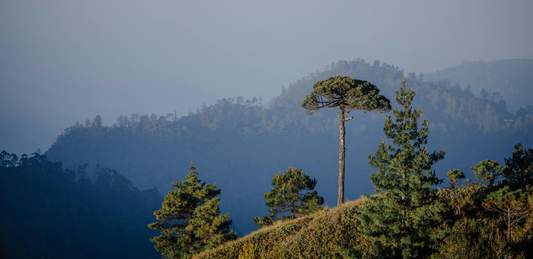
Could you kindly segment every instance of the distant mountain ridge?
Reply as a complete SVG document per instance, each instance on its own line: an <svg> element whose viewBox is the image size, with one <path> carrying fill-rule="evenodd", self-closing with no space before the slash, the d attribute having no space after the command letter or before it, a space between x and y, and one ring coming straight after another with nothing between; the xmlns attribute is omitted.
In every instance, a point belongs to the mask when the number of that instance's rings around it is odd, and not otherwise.
<svg viewBox="0 0 533 259"><path fill-rule="evenodd" d="M484 88L489 94L498 93L508 103L508 107L511 112L515 112L521 107L526 107L533 104L533 59L507 59L505 60L479 61L464 61L455 66L436 71L431 73L423 74L424 80L428 81L437 82L444 79L449 79L452 84L457 83L465 87L469 84L472 90L475 94L480 95Z"/></svg>
<svg viewBox="0 0 533 259"><path fill-rule="evenodd" d="M203 182L216 182L221 189L221 211L230 212L235 228L241 230L240 234L247 233L256 228L253 217L267 214L263 194L271 189L270 182L273 175L290 167L297 167L318 181L316 189L331 207L336 199L337 176L335 172L338 167L338 109L324 109L310 117L300 106L305 96L310 93L315 82L335 75L348 76L375 84L394 106L394 93L404 74L400 68L375 61L372 65L361 59L333 63L321 72L311 73L291 84L265 108L253 101L248 101L241 97L218 100L214 105L202 105L196 113L190 112L186 117L145 115L120 116L112 127L102 126L100 116L83 124L78 123L67 128L45 154L52 161L62 161L66 167L74 168L85 162L93 165L98 164L116 170L142 189L157 187L165 194L173 182L183 180L192 161L201 173ZM424 114L428 115L430 124L430 150L438 150L445 146L448 153L445 159L435 168L439 177L444 177L447 170L452 168L467 170L474 163L486 158L502 160L516 143L521 143L528 148L532 145L533 115L528 109L516 114L508 113L505 100L493 100L477 97L468 89L459 85L451 85L449 81L429 82L412 73L406 75L408 87L415 87L417 94L413 103L415 108L425 107ZM352 200L367 192L374 192L368 178L373 169L368 166L367 153L375 151L382 139L385 115L353 111L354 119L346 124L346 196ZM508 126L505 120L512 120Z"/></svg>

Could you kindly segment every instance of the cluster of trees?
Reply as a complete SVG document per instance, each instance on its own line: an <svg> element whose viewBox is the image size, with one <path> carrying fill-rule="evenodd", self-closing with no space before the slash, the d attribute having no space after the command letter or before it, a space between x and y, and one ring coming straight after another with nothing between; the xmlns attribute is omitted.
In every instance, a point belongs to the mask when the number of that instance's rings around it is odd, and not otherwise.
<svg viewBox="0 0 533 259"><path fill-rule="evenodd" d="M132 186L132 182L110 169L96 166L94 172L87 172L88 164L83 164L74 170L63 168L61 162L51 162L43 155L35 153L30 156L10 154L4 150L0 154L0 238L0 257L5 258L115 258L130 257L157 258L158 254L152 247L148 240L155 232L145 227L152 219L152 212L159 207L162 197L157 189L139 190Z"/></svg>
<svg viewBox="0 0 533 259"><path fill-rule="evenodd" d="M396 95L396 100L402 109L394 108L395 123L388 115L385 124L384 130L386 138L394 140L392 145L383 140L374 157L369 155L370 165L379 171L371 175L370 180L376 187L377 195L367 195L365 204L360 208L359 229L365 239L357 250L345 249L351 256L368 258L528 258L532 256L529 246L533 240L533 149L525 150L521 144L516 145L512 157L505 160L506 166L500 167L498 161L487 159L470 168L476 178L472 181L466 180L462 186L458 185L459 181L465 178L463 171L455 169L447 172L450 188L438 189L433 187L443 182L435 173L432 166L438 161L444 158L445 150L429 153L427 148L429 130L427 117L418 129L419 121L423 110L413 110L411 105L415 92L406 88L405 79Z"/></svg>
<svg viewBox="0 0 533 259"><path fill-rule="evenodd" d="M260 214L257 182L265 182L279 166L300 163L314 171L330 188L334 183L331 170L335 157L329 149L336 143L331 133L336 127L335 113L327 111L306 117L301 106L312 112L324 107L339 107L339 186L337 194L338 206L344 202L344 136L346 132L365 132L365 137L351 140L359 146L374 144L369 139L381 137L375 131L366 133L363 125L345 131L344 123L350 110L390 110L389 101L370 83L341 76L319 81L297 111L291 100L306 89L290 86L264 110L258 100L245 102L243 98L223 99L183 118L148 116L121 117L113 127L103 127L100 116L93 120L67 128L47 154L68 158L71 169L63 168L61 162L52 162L39 153L18 157L3 151L0 158L2 211L9 211L2 215L2 253L10 257L74 257L81 258L155 255L148 241L158 229L162 234L151 239L165 258L189 257L235 238L240 229L251 230L242 220ZM515 152L502 168L495 160L485 160L470 168L476 179L457 184L466 176L460 168L447 172L451 188L437 189L433 187L442 183L433 165L444 157L444 150L429 154L427 138L431 127L437 126L441 137L462 128L468 132L468 120L480 101L486 113L477 116L494 120L493 131L478 127L487 136L502 134L498 141L510 141L530 133L529 128L512 131L498 126L499 120L490 100L469 99L469 104L453 106L453 101L468 98L472 93L459 87L437 86L428 83L418 88L431 113L439 111L449 121L464 120L463 126L451 127L442 122L435 125L425 119L418 128L422 110L411 106L415 92L406 88L408 82L421 83L415 74L410 74L402 82L395 99L402 108L392 110L397 122L387 115L384 129L386 137L393 140L393 146L382 140L374 156L369 156L371 166L379 170L370 179L379 195L366 197L366 203L357 212L362 239L359 248L342 247L342 254L368 258L399 257L409 258L430 256L455 257L528 257L526 247L531 241L533 226L531 214L533 204L532 181L533 150L517 145ZM270 215L253 220L261 227L321 210L332 190L322 198L315 189L317 182L297 168L291 168L271 178L273 188L264 194ZM136 180L150 184L177 178L174 166L196 158L207 165L207 177L228 186L225 198L216 185L201 183L192 164L184 182L175 183L158 210L162 198L157 189L137 190L130 181L113 170L96 165L92 174L88 173L89 165L79 163L84 154L92 154L91 159L107 161L133 176ZM369 66L358 61L334 64L319 76L338 70L379 75L380 80L391 80L397 68L376 64ZM458 139L475 138L479 143L488 139L464 133L453 136ZM161 170L152 160L173 172L163 176L152 173ZM380 117L372 115L366 125L377 125ZM361 192L351 178L349 192ZM117 248L137 244L129 253ZM220 207L236 216L232 222L229 213L220 215ZM525 119L533 118L526 110L521 110ZM353 158L347 160L348 168L354 168ZM232 200L230 204L224 209L222 200ZM149 224L154 218L150 214L154 209L157 222ZM475 142L467 151L479 149ZM301 80L313 80L315 74ZM366 152L363 147L355 153Z"/></svg>
<svg viewBox="0 0 533 259"><path fill-rule="evenodd" d="M215 196L220 195L221 191L216 185L203 183L198 179L199 173L191 162L190 173L186 176L185 181L181 181L172 185L175 190L169 192L164 198L162 208L154 212L157 221L148 225L149 229L160 230L162 234L149 240L156 243L155 249L160 252L163 258L191 258L195 255L237 238L237 233L229 230L233 220L229 220L230 214L221 215L219 207L220 198ZM316 181L297 168L288 168L284 174L278 173L272 180L273 189L264 195L271 214L262 218L257 217L253 219L259 227L271 225L277 221L292 219L318 211L325 200L314 190Z"/></svg>
<svg viewBox="0 0 533 259"><path fill-rule="evenodd" d="M438 194L441 201L448 206L442 221L446 223L442 229L446 236L442 241L441 249L439 258L529 258L533 255L530 250L533 232L533 149L525 149L521 144L517 144L511 157L505 159L505 166L500 166L498 161L488 159L480 162L470 168L475 177L472 181L467 178L460 187L456 183L465 178L462 170L449 170L448 179L453 187L441 190Z"/></svg>
<svg viewBox="0 0 533 259"><path fill-rule="evenodd" d="M380 88L380 94L392 100L396 86L402 82L403 71L394 66L378 62L370 63L357 59L350 61L340 61L332 64L323 71L310 74L291 84L275 99L263 105L259 105L259 101L247 103L245 98L222 99L211 105L204 105L182 117L174 113L168 116L142 115L123 116L112 126L102 126L98 117L84 125L78 124L67 128L45 154L51 161L62 161L67 168L75 168L82 162L112 168L128 178L141 190L156 187L164 192L171 189L170 183L185 177L191 160L202 169L205 177L225 191L221 195L221 210L230 212L234 221L232 228L240 234L245 234L257 228L252 219L258 215L267 215L268 209L264 207L262 196L271 189L268 184L257 186L256 182L269 183L275 173L291 167L303 168L318 181L316 189L324 198L326 204L334 205L339 196L338 191L338 178L331 178L331 168L339 168L338 133L339 111L335 109L323 109L312 116L307 116L302 104L316 82L335 76L348 76L370 82ZM405 81L410 85L416 85L417 101L412 105L416 108L424 107L424 112L430 116L429 128L436 137L430 144L430 148L446 146L448 157L435 165L439 177L445 177L446 168L457 168L465 171L465 175L469 175L470 161L478 161L488 158L503 161L507 149L520 142L526 146L533 145L533 140L529 137L533 131L533 114L526 108L512 114L507 111L504 102L477 97L469 89L445 80L427 83L422 75L408 74ZM366 191L372 192L374 188L367 180L371 170L364 158L368 151L375 152L382 137L384 115L356 110L349 113L356 118L345 125L345 181L351 183L352 187L345 189L345 199L355 199ZM512 120L509 127L504 119ZM238 181L240 188L233 188Z"/></svg>
<svg viewBox="0 0 533 259"><path fill-rule="evenodd" d="M368 155L369 165L379 170L369 176L376 189L377 195L366 195L366 199L353 216L359 223L355 235L362 234L356 247L337 244L337 255L355 258L528 258L532 255L528 248L533 235L533 149L525 150L521 144L516 145L512 157L505 160L506 166L500 167L497 161L487 159L470 168L476 179L464 181L464 185L459 186L459 181L465 178L463 171L456 169L447 172L450 188L436 189L443 182L436 174L433 165L444 158L445 150L429 153L428 148L429 122L427 118L419 122L424 110L411 107L416 91L407 88L407 83L404 78L395 99L401 108L396 107L393 111L395 122L389 114L385 121L384 133L387 138L393 140L391 145L383 139L374 156ZM319 211L324 199L314 191L316 181L296 168L289 168L284 174L278 173L272 180L272 190L264 195L271 215L253 219L261 227L267 226L278 220L291 219ZM256 258L255 249L252 243L243 246L239 258ZM281 218L278 213L285 213Z"/></svg>

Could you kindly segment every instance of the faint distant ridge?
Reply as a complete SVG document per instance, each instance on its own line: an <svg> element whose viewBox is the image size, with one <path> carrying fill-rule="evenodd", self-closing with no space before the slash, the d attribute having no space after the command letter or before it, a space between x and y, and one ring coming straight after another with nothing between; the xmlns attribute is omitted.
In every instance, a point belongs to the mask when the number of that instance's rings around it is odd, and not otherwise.
<svg viewBox="0 0 533 259"><path fill-rule="evenodd" d="M281 94L265 105L268 110L275 113L291 113L292 118L323 120L329 117L319 114L306 117L300 106L307 93L312 91L314 82L326 79L332 76L347 76L371 82L379 88L382 94L390 99L394 97L397 86L405 75L408 85L416 87L416 95L420 98L414 105L418 108L424 108L424 112L430 116L430 129L445 134L514 134L520 132L524 133L533 131L533 109L531 100L533 95L533 89L528 88L526 78L531 78L533 74L533 61L525 59L507 60L488 62L466 62L453 68L449 68L442 71L456 71L469 78L476 78L478 73L490 79L489 75L499 72L493 77L505 83L506 87L497 88L481 88L477 94L473 86L452 80L443 76L436 80L427 79L439 70L430 75L410 73L406 74L396 66L383 63L377 60L372 63L367 62L363 59L355 59L348 61L339 61L326 66L324 70L311 73L305 76L283 88ZM486 65L474 66L470 69L455 69L469 63L480 63ZM512 92L506 88L515 89L513 93L514 98L507 98L502 94ZM319 128L314 125L307 124L308 129ZM500 93L489 89L502 89ZM515 110L510 112L509 105ZM523 101L518 103L517 98Z"/></svg>
<svg viewBox="0 0 533 259"><path fill-rule="evenodd" d="M230 212L236 228L245 234L256 228L253 218L258 215L266 215L263 194L272 188L268 184L274 174L287 167L301 167L320 182L320 193L330 202L336 198L336 180L331 177L331 168L338 167L338 124L337 111L331 108L308 117L301 104L316 82L337 75L348 76L373 83L380 89L380 93L392 100L397 86L403 80L404 72L397 67L376 61L369 63L360 58L349 61L340 61L327 66L321 71L309 74L283 88L281 94L265 106L256 99L246 100L242 97L222 99L211 105L201 105L195 112L191 110L183 118L169 112L166 116L132 114L120 116L112 126L102 125L100 116L67 127L45 154L52 161L62 161L66 168L76 168L83 162L115 169L142 189L157 187L165 193L170 184L186 176L181 168L189 168L191 161L202 167L202 173L207 181L217 183L223 191L221 199L232 203L221 203L221 210ZM416 89L416 101L412 104L417 109L424 108L424 115L428 115L430 131L437 136L432 144L438 147L445 146L451 153L440 166L444 168L469 169L472 162L489 157L504 157L504 149L521 142L524 146L532 146L533 114L528 108L514 114L507 112L505 100L494 100L475 96L465 85L451 84L448 79L437 82L428 82L418 75L410 73L404 75L408 84ZM383 122L386 116L367 112L365 119L348 124L345 132L349 137L345 142L351 159L347 160L346 169L351 171L351 187L346 189L348 197L356 197L373 186L369 186L367 153L378 145L383 137ZM361 111L353 111L350 115L364 116Z"/></svg>
<svg viewBox="0 0 533 259"><path fill-rule="evenodd" d="M376 59L373 63L367 62L363 59L359 58L351 60L341 60L325 66L324 70L310 73L285 87L282 88L282 93L269 102L264 106L268 109L273 109L283 107L293 107L301 110L301 104L305 97L313 88L313 84L318 81L327 79L334 76L346 76L370 82L378 86L381 92L389 96L393 96L397 85L402 81L404 71L397 66L385 64Z"/></svg>
<svg viewBox="0 0 533 259"><path fill-rule="evenodd" d="M452 84L458 83L465 88L470 83L471 91L480 97L484 88L489 97L494 95L507 101L509 111L514 113L521 107L526 107L533 104L533 59L525 59L512 59L485 61L465 61L455 66L447 68L423 75L425 80L435 82L444 79L449 79Z"/></svg>

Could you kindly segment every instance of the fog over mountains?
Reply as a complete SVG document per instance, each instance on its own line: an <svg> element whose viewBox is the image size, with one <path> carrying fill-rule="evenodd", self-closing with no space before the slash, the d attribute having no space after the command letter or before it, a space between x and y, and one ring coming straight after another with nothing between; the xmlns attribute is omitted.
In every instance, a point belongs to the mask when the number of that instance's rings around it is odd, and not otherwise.
<svg viewBox="0 0 533 259"><path fill-rule="evenodd" d="M69 1L61 0L0 0L0 152L0 216L0 258L108 258L127 257L160 258L149 239L157 234L147 227L173 183L184 180L193 162L200 174L198 179L221 188L220 213L231 213L232 227L241 237L257 229L252 219L269 214L263 195L272 189L271 179L277 173L296 166L318 182L315 189L329 207L336 207L339 145L338 110L326 108L311 116L300 106L316 82L334 76L347 76L372 83L395 105L395 91L404 78L410 88L416 89L413 108L422 108L429 121L428 151L446 149L446 156L433 167L439 178L445 179L450 169L462 169L467 178L474 178L469 167L485 159L497 160L502 166L519 142L527 149L533 146L533 36L531 32L533 1L473 1L451 0L444 2L414 1L253 1L229 0L216 2L163 0L159 1L116 0ZM368 179L374 169L368 165L368 154L374 154L384 137L383 127L387 114L352 111L353 120L346 123L346 166L345 195L349 201L376 191ZM489 229L479 225L474 229Z"/></svg>
<svg viewBox="0 0 533 259"><path fill-rule="evenodd" d="M216 3L180 1L161 1L154 3L141 1L99 0L85 2L20 0L0 2L0 146L17 153L32 153L38 149L47 150L66 126L100 114L104 125L111 126L119 116L133 113L162 115L169 113L186 114L190 107L193 111L205 101L207 105L214 104L217 99L240 96L250 98L263 96L263 104L278 96L281 89L309 72L322 71L325 65L342 60L362 58L369 62L376 60L397 66L406 73L430 73L460 64L462 60L478 61L533 57L533 35L529 32L533 19L530 13L533 3L529 1L502 2L489 0L483 4L456 0L441 2L412 1L356 2L343 0L333 2L309 1L273 2L247 2L232 0ZM510 105L509 97L500 92Z"/></svg>

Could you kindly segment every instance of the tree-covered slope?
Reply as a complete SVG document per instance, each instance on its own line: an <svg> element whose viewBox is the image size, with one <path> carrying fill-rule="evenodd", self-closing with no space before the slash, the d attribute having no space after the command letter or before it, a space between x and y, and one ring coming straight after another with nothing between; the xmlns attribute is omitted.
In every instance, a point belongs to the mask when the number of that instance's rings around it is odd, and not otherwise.
<svg viewBox="0 0 533 259"><path fill-rule="evenodd" d="M134 187L130 181L113 170L97 166L92 180L87 173L85 164L74 170L64 169L60 162L52 163L44 155L34 154L30 157L23 155L20 159L15 155L3 151L0 156L0 258L158 258L158 254L153 248L153 244L148 240L158 233L147 228L147 224L154 220L152 214L160 205L162 198L156 189L141 191Z"/></svg>
<svg viewBox="0 0 533 259"><path fill-rule="evenodd" d="M403 191L393 188L386 188L385 185L399 187L407 183L411 186L424 180L416 169L412 171L397 163L411 163L411 160L400 160L407 155L401 152L390 162L399 168L405 177L394 178L393 167L373 159L375 163L392 170L373 175L372 181L380 191L377 195L367 195L363 198L331 209L327 207L307 216L275 222L237 240L228 242L216 248L197 254L194 258L237 258L241 259L266 258L531 258L533 254L530 248L533 241L533 150L518 144L510 157L505 159L505 165L486 159L470 168L476 177L460 182L465 177L461 170L451 170L447 173L451 188L435 188L430 185L414 187L419 197L407 196L411 190ZM426 183L436 180L433 175ZM422 206L431 210L421 210ZM391 203L391 197L397 201ZM380 212L375 214L369 211Z"/></svg>
<svg viewBox="0 0 533 259"><path fill-rule="evenodd" d="M361 230L361 210L369 205L366 199L354 200L339 207L325 210L300 218L284 221L271 226L262 228L243 237L197 255L193 258L197 259L206 258L214 259L219 258L243 258L247 259L276 258L372 258L367 252L374 248ZM482 206L481 202L490 191L501 190L502 185L487 189L486 185L473 185L452 189L443 189L438 191L440 202L448 204L448 209L444 214L443 221L438 225L433 225L433 231L445 232L445 238L436 244L438 250L432 254L432 258L530 258L531 254L530 247L532 241L533 225L533 202L524 203L524 208L521 212L524 217L513 225L513 237L508 241L506 218Z"/></svg>
<svg viewBox="0 0 533 259"><path fill-rule="evenodd" d="M464 61L460 64L453 67L447 68L430 73L424 75L425 80L435 82L444 79L449 79L452 83L456 82L464 86L470 85L471 90L477 94L483 94L483 98L494 99L497 101L501 98L505 99L509 105L510 110L514 112L521 107L526 107L533 104L533 60L529 59L512 59L508 60L478 61ZM485 92L482 92L484 88Z"/></svg>
<svg viewBox="0 0 533 259"><path fill-rule="evenodd" d="M393 66L376 62L372 64L359 59L350 61L340 61L329 66L323 71L310 74L291 84L277 97L263 107L255 100L249 101L239 97L219 100L211 106L202 105L195 113L191 112L185 117L146 115L121 116L113 126L102 126L98 115L93 121L68 127L45 154L53 161L62 161L66 167L76 167L85 162L115 169L142 189L157 187L165 193L173 182L183 179L191 162L197 166L206 182L216 182L221 189L221 211L230 211L234 229L242 235L256 228L252 218L268 214L263 194L270 190L270 179L277 173L289 167L301 168L318 182L315 188L329 206L334 206L336 198L338 159L338 112L333 109L325 109L311 116L307 115L301 104L315 82L335 75L348 76L375 84L387 98L391 99L403 76L403 71ZM429 115L430 130L435 138L428 149L439 149L445 146L450 155L435 168L441 178L449 168L468 169L469 162L488 158L502 160L507 149L520 142L527 146L532 144L533 116L527 109L513 115L507 111L505 101L497 102L477 97L470 91L458 85L451 85L446 81L436 82L424 82L414 74L406 75L409 86L415 86L418 98L413 104L415 108L424 107L424 113ZM367 152L373 153L381 141L384 115L354 112L355 118L346 123L346 180L345 196L351 201L367 191L372 193L374 189L368 179L372 170L368 165ZM513 120L509 127L503 119Z"/></svg>

